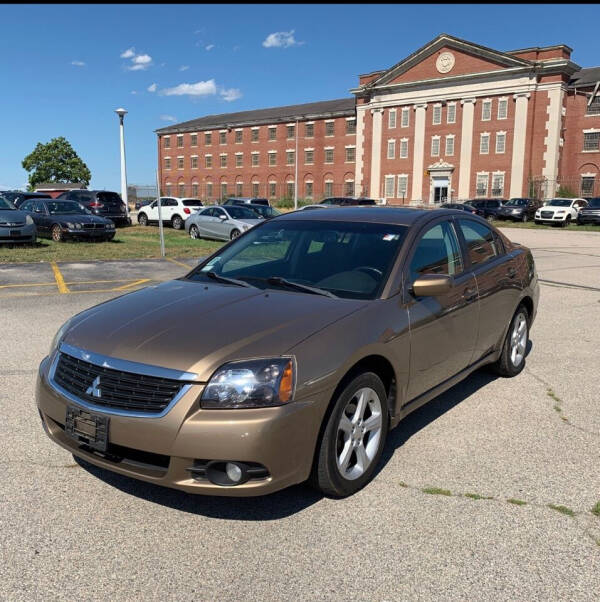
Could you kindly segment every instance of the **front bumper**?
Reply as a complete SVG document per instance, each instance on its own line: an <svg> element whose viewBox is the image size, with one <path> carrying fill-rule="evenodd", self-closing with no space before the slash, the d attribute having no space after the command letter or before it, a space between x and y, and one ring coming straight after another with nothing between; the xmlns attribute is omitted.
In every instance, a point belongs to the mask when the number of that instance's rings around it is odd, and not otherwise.
<svg viewBox="0 0 600 602"><path fill-rule="evenodd" d="M66 238L94 239L105 238L110 235L115 235L115 228L93 229L89 229L63 228L63 236Z"/></svg>
<svg viewBox="0 0 600 602"><path fill-rule="evenodd" d="M552 217L543 217L536 215L535 218L535 222L538 223L548 224L557 223L563 223L566 219L568 214L556 215L556 214Z"/></svg>
<svg viewBox="0 0 600 602"><path fill-rule="evenodd" d="M579 214L578 216L577 223L580 224L600 224L600 215L596 215L592 214L591 215Z"/></svg>
<svg viewBox="0 0 600 602"><path fill-rule="evenodd" d="M523 213L520 213L516 214L497 214L494 219L501 220L505 220L522 221L523 217Z"/></svg>
<svg viewBox="0 0 600 602"><path fill-rule="evenodd" d="M35 243L37 233L35 223L18 227L12 227L4 226L0 227L0 244L4 244L8 243L12 244L16 243L27 244Z"/></svg>
<svg viewBox="0 0 600 602"><path fill-rule="evenodd" d="M195 385L162 417L134 417L114 415L97 411L93 413L110 416L108 453L120 456L112 459L95 452L66 435L64 429L67 405L78 407L57 392L48 381L49 358L45 358L40 365L36 386L36 400L45 431L52 440L76 456L105 469L148 482L197 494L228 496L253 496L267 494L306 480L310 473L321 420L324 409L319 401L296 401L286 406L257 409L235 410L204 410L199 407L198 399L202 391L202 385ZM268 469L268 476L250 480L238 486L218 486L189 469L194 466L194 462L207 460L234 461L260 464Z"/></svg>

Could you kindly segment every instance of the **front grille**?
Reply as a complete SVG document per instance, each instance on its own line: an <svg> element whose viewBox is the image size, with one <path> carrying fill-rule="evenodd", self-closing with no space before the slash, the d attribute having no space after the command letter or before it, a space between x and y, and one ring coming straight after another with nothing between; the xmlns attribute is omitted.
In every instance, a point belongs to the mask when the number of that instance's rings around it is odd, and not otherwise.
<svg viewBox="0 0 600 602"><path fill-rule="evenodd" d="M0 222L0 227L22 227L26 225L26 223L24 222L10 222L6 221L4 222Z"/></svg>
<svg viewBox="0 0 600 602"><path fill-rule="evenodd" d="M551 211L541 211L541 217L544 218L553 218L554 213Z"/></svg>
<svg viewBox="0 0 600 602"><path fill-rule="evenodd" d="M105 229L105 225L103 224L97 224L91 223L93 224L83 224L84 229L90 230L97 229Z"/></svg>
<svg viewBox="0 0 600 602"><path fill-rule="evenodd" d="M149 413L159 413L164 410L185 385L181 381L152 376L143 375L102 367L82 360L61 352L54 375L54 381L61 387L79 399L97 406L128 411L135 411ZM92 395L99 390L100 396Z"/></svg>

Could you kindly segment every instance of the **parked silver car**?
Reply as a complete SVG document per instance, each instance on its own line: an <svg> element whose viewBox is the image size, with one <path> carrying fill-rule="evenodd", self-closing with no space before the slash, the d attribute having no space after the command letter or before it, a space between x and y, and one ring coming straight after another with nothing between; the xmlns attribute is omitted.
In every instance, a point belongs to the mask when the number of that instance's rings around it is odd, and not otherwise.
<svg viewBox="0 0 600 602"><path fill-rule="evenodd" d="M231 205L229 206L214 206L205 208L190 216L185 222L185 229L191 238L211 238L223 240L232 240L255 225L265 220L249 207Z"/></svg>
<svg viewBox="0 0 600 602"><path fill-rule="evenodd" d="M18 209L8 200L0 196L0 244L13 244L17 243L32 244L36 243L37 230L33 220L30 215Z"/></svg>

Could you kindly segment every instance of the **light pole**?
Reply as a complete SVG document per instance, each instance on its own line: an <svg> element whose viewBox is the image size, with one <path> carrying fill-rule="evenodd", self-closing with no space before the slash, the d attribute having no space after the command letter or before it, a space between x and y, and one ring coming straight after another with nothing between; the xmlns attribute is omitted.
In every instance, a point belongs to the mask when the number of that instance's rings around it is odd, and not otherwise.
<svg viewBox="0 0 600 602"><path fill-rule="evenodd" d="M127 187L126 164L125 153L124 130L124 117L127 112L124 108L119 108L114 111L119 116L120 126L120 147L121 169L121 196L125 204L127 216L129 219L129 209L127 193Z"/></svg>
<svg viewBox="0 0 600 602"><path fill-rule="evenodd" d="M295 165L294 188L294 210L298 210L298 136L299 132L298 131L299 123L298 118L296 118L295 125L295 132L296 136L295 145Z"/></svg>

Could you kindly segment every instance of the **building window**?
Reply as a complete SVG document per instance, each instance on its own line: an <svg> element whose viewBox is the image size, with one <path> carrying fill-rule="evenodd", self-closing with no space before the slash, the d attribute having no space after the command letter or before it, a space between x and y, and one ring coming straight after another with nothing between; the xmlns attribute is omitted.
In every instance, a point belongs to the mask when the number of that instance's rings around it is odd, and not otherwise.
<svg viewBox="0 0 600 602"><path fill-rule="evenodd" d="M177 169L180 170L184 169L184 158L183 156L179 156L178 158L177 156Z"/></svg>
<svg viewBox="0 0 600 602"><path fill-rule="evenodd" d="M432 124L435 125L441 124L442 113L442 109L441 105L439 106L435 106L433 107L432 118Z"/></svg>
<svg viewBox="0 0 600 602"><path fill-rule="evenodd" d="M348 135L357 133L356 132L356 120L357 119L353 118L351 119L347 119L346 122L346 134Z"/></svg>
<svg viewBox="0 0 600 602"><path fill-rule="evenodd" d="M294 197L294 183L289 181L286 185L286 198L291 199L295 198Z"/></svg>
<svg viewBox="0 0 600 602"><path fill-rule="evenodd" d="M396 128L396 117L397 113L396 109L391 109L389 110L388 119L388 126L391 130L392 129Z"/></svg>
<svg viewBox="0 0 600 602"><path fill-rule="evenodd" d="M398 198L402 198L404 200L406 197L407 193L408 175L398 175L397 182L398 182L397 195Z"/></svg>
<svg viewBox="0 0 600 602"><path fill-rule="evenodd" d="M295 136L295 125L289 125L287 126L286 127L286 131L287 139L293 139Z"/></svg>
<svg viewBox="0 0 600 602"><path fill-rule="evenodd" d="M226 168L227 166L227 156L226 154L222 154L221 156L220 154L220 167L222 168Z"/></svg>
<svg viewBox="0 0 600 602"><path fill-rule="evenodd" d="M243 133L242 130L236 130L235 133L235 143L240 144L238 143L242 143L242 137Z"/></svg>
<svg viewBox="0 0 600 602"><path fill-rule="evenodd" d="M236 163L236 167L242 167L243 165L243 154L241 153L236 153L235 158Z"/></svg>
<svg viewBox="0 0 600 602"><path fill-rule="evenodd" d="M433 157L439 156L440 152L440 137L438 136L434 136L432 137L431 146L431 156L435 156Z"/></svg>
<svg viewBox="0 0 600 602"><path fill-rule="evenodd" d="M393 198L394 196L395 179L394 176L385 176L384 192L384 196L387 198Z"/></svg>
<svg viewBox="0 0 600 602"><path fill-rule="evenodd" d="M489 152L489 140L490 136L489 133L482 133L480 136L480 154L488 154Z"/></svg>
<svg viewBox="0 0 600 602"><path fill-rule="evenodd" d="M166 194L167 196L171 196L172 192L172 187L170 183L166 183Z"/></svg>
<svg viewBox="0 0 600 602"><path fill-rule="evenodd" d="M195 133L190 135L190 144L192 147L196 147L197 145L197 133L196 135Z"/></svg>
<svg viewBox="0 0 600 602"><path fill-rule="evenodd" d="M163 140L163 146L166 150L167 149L171 147L170 142L170 137L166 136Z"/></svg>
<svg viewBox="0 0 600 602"><path fill-rule="evenodd" d="M346 181L345 184L344 192L344 196L350 197L354 196L354 181Z"/></svg>
<svg viewBox="0 0 600 602"><path fill-rule="evenodd" d="M257 182L253 182L252 185L252 196L254 197L258 197L259 195L259 183Z"/></svg>
<svg viewBox="0 0 600 602"><path fill-rule="evenodd" d="M595 182L595 176L582 176L581 183L581 196L584 197L589 196L593 196L594 192Z"/></svg>
<svg viewBox="0 0 600 602"><path fill-rule="evenodd" d="M221 198L224 199L227 197L227 183L221 183Z"/></svg>
<svg viewBox="0 0 600 602"><path fill-rule="evenodd" d="M448 124L452 124L456 122L456 103L449 103L447 106L447 122Z"/></svg>
<svg viewBox="0 0 600 602"><path fill-rule="evenodd" d="M221 145L225 145L226 143L226 132L222 131L224 132L219 132L219 144Z"/></svg>
<svg viewBox="0 0 600 602"><path fill-rule="evenodd" d="M500 119L506 119L507 117L508 105L508 100L506 99L499 99L498 104L498 109L497 118Z"/></svg>
<svg viewBox="0 0 600 602"><path fill-rule="evenodd" d="M268 153L268 165L271 166L276 166L276 155L277 157L276 151L273 151Z"/></svg>
<svg viewBox="0 0 600 602"><path fill-rule="evenodd" d="M314 151L312 150L305 150L305 164L313 164L314 162Z"/></svg>
<svg viewBox="0 0 600 602"><path fill-rule="evenodd" d="M314 124L312 123L307 123L305 126L305 137L310 138L314 137Z"/></svg>
<svg viewBox="0 0 600 602"><path fill-rule="evenodd" d="M447 135L445 141L445 155L448 156L453 156L454 154L454 136L452 135Z"/></svg>
<svg viewBox="0 0 600 602"><path fill-rule="evenodd" d="M276 126L272 126L268 128L268 137L269 141L273 141L276 140L276 134L277 130Z"/></svg>
<svg viewBox="0 0 600 602"><path fill-rule="evenodd" d="M596 151L600 150L600 131L596 132L584 132L584 142L583 151Z"/></svg>
<svg viewBox="0 0 600 602"><path fill-rule="evenodd" d="M308 198L312 198L313 194L313 182L306 182L305 185L305 197Z"/></svg>
<svg viewBox="0 0 600 602"><path fill-rule="evenodd" d="M212 155L206 155L205 158L205 168L212 168Z"/></svg>
<svg viewBox="0 0 600 602"><path fill-rule="evenodd" d="M199 188L197 183L192 183L192 197L194 198L198 198L199 194Z"/></svg>
<svg viewBox="0 0 600 602"><path fill-rule="evenodd" d="M395 139L390 139L392 140L388 140L387 151L387 158L390 159L394 159L395 157Z"/></svg>
<svg viewBox="0 0 600 602"><path fill-rule="evenodd" d="M497 173L492 175L492 188L491 192L492 196L496 197L500 197L503 195L504 187L504 173Z"/></svg>
<svg viewBox="0 0 600 602"><path fill-rule="evenodd" d="M401 111L401 127L409 127L410 112L410 108L408 107L404 107Z"/></svg>
<svg viewBox="0 0 600 602"><path fill-rule="evenodd" d="M185 195L185 184L181 183L178 186L178 196L180 197L184 197Z"/></svg>
<svg viewBox="0 0 600 602"><path fill-rule="evenodd" d="M332 148L328 148L326 149L325 150L325 158L324 162L327 163L333 163L334 161L334 149Z"/></svg>
<svg viewBox="0 0 600 602"><path fill-rule="evenodd" d="M243 194L243 183L241 182L237 182L236 185L236 196L241 197Z"/></svg>
<svg viewBox="0 0 600 602"><path fill-rule="evenodd" d="M497 154L501 154L505 152L506 133L502 132L498 132L496 135L496 147L495 151Z"/></svg>
<svg viewBox="0 0 600 602"><path fill-rule="evenodd" d="M255 167L259 165L259 152L253 152L251 155L251 164L254 168Z"/></svg>
<svg viewBox="0 0 600 602"><path fill-rule="evenodd" d="M208 146L212 144L212 133L210 132L206 132L205 135L205 145L207 145Z"/></svg>
<svg viewBox="0 0 600 602"><path fill-rule="evenodd" d="M491 119L491 114L492 102L491 100L487 100L482 102L482 121L492 120Z"/></svg>
<svg viewBox="0 0 600 602"><path fill-rule="evenodd" d="M295 163L295 151L291 150L287 150L286 153L286 165L294 165Z"/></svg>
<svg viewBox="0 0 600 602"><path fill-rule="evenodd" d="M251 131L251 141L253 142L257 142L259 139L259 128L253 128Z"/></svg>
<svg viewBox="0 0 600 602"><path fill-rule="evenodd" d="M333 181L329 180L326 180L324 184L324 193L325 197L329 197L333 196Z"/></svg>
<svg viewBox="0 0 600 602"><path fill-rule="evenodd" d="M400 158L408 158L408 139L405 138L400 140L400 152L399 154Z"/></svg>
<svg viewBox="0 0 600 602"><path fill-rule="evenodd" d="M165 168L166 170L170 170L171 168L171 159L170 157L166 157L165 160Z"/></svg>
<svg viewBox="0 0 600 602"><path fill-rule="evenodd" d="M191 159L191 169L198 169L198 157L196 156L192 156Z"/></svg>
<svg viewBox="0 0 600 602"><path fill-rule="evenodd" d="M333 121L327 121L329 122L325 122L325 136L334 136L334 130L335 122Z"/></svg>
<svg viewBox="0 0 600 602"><path fill-rule="evenodd" d="M269 182L269 194L270 198L274 198L276 195L276 182Z"/></svg>
<svg viewBox="0 0 600 602"><path fill-rule="evenodd" d="M184 138L183 134L179 134L181 135L177 135L177 148L183 148L184 144Z"/></svg>
<svg viewBox="0 0 600 602"><path fill-rule="evenodd" d="M487 191L489 175L490 174L484 173L482 174L477 174L476 185L476 195L482 197L487 196Z"/></svg>
<svg viewBox="0 0 600 602"><path fill-rule="evenodd" d="M347 147L345 150L346 158L345 156L345 161L349 163L351 163L355 162L355 147Z"/></svg>
<svg viewBox="0 0 600 602"><path fill-rule="evenodd" d="M213 184L210 182L209 181L206 185L206 192L207 196L209 199L213 197Z"/></svg>
<svg viewBox="0 0 600 602"><path fill-rule="evenodd" d="M600 95L596 95L593 99L590 104L586 106L586 115L596 115L600 114Z"/></svg>

